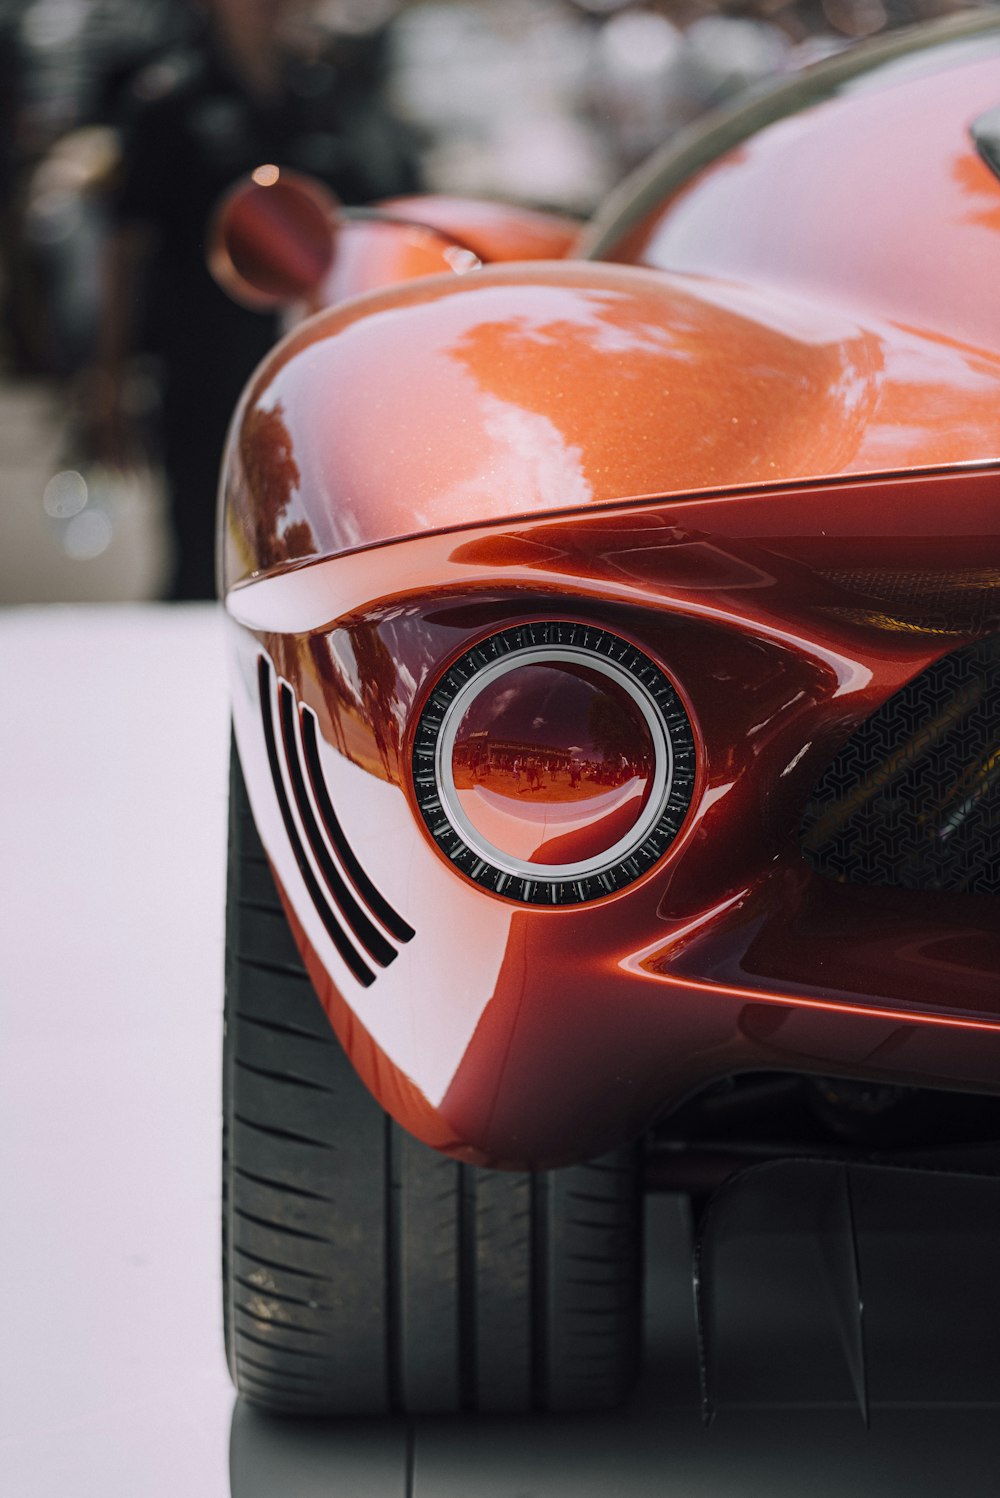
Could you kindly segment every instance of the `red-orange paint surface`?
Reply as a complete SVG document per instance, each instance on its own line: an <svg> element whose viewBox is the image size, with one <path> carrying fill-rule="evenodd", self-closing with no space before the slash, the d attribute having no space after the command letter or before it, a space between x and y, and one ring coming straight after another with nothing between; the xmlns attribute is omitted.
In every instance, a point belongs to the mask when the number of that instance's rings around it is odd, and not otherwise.
<svg viewBox="0 0 1000 1498"><path fill-rule="evenodd" d="M834 885L806 864L798 840L803 806L825 767L862 721L940 655L1000 629L1000 326L994 289L1000 256L1000 184L970 146L969 122L1000 99L1000 60L990 55L938 75L878 77L760 132L646 215L614 252L636 263L537 262L434 276L344 301L293 331L255 376L233 428L225 476L224 569L234 640L237 733L253 805L319 994L345 1046L381 1103L420 1137L469 1160L538 1166L594 1154L645 1127L665 1104L715 1077L752 1068L808 1070L926 1085L1000 1089L1000 929L991 897ZM664 858L623 891L572 909L528 909L473 885L436 848L415 805L410 762L416 722L440 675L481 639L512 624L557 619L597 624L637 646L677 685L694 732L698 770L690 812ZM338 971L297 892L268 803L251 691L261 650L317 721L342 822L368 872L415 929L412 943L362 996ZM595 849L634 808L605 802L621 786L572 775L572 757L589 762L568 701L529 778L528 704L555 686L523 676L523 714L468 710L455 744L453 774L477 831L497 846L542 863L552 855L545 818L571 807L580 848ZM642 727L629 715L626 768L640 802L647 771ZM343 269L338 296L372 284Z"/></svg>

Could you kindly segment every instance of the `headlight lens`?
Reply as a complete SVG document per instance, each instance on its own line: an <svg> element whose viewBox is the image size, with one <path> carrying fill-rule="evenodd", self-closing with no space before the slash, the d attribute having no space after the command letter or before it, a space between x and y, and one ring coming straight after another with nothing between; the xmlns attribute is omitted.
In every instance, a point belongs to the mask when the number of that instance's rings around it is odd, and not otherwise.
<svg viewBox="0 0 1000 1498"><path fill-rule="evenodd" d="M609 631L569 622L547 621L502 631L487 638L454 663L434 689L420 719L414 747L414 781L418 802L432 836L449 858L471 878L500 894L525 902L563 905L604 896L636 879L662 855L679 830L694 784L694 746L690 724L673 685L645 654Z"/></svg>

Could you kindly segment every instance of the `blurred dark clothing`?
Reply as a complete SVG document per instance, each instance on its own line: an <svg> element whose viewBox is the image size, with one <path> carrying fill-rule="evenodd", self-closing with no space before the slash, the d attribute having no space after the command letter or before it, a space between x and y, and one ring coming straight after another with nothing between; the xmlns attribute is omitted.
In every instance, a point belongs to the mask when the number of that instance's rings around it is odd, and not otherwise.
<svg viewBox="0 0 1000 1498"><path fill-rule="evenodd" d="M266 99L253 95L208 34L199 46L176 50L140 71L123 97L123 167L113 206L118 223L140 225L153 232L152 254L147 264L139 342L159 357L163 367L162 432L163 459L172 494L179 561L174 593L177 598L213 597L215 487L227 423L245 380L278 336L278 318L236 307L216 286L206 267L206 240L212 214L221 196L240 178L264 162L289 167L318 176L341 200L354 205L418 188L417 174L408 136L381 108L376 94L364 93L330 61L288 58L278 93Z"/></svg>

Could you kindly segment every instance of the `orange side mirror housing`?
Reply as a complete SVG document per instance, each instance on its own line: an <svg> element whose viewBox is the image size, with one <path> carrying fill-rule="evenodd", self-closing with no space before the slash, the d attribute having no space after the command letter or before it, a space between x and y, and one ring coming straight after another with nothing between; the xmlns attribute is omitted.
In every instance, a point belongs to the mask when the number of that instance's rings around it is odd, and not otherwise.
<svg viewBox="0 0 1000 1498"><path fill-rule="evenodd" d="M332 266L339 223L339 205L333 194L312 178L272 165L264 165L236 185L223 200L210 227L208 265L219 286L236 301L255 310L268 310L309 298L321 284Z"/></svg>

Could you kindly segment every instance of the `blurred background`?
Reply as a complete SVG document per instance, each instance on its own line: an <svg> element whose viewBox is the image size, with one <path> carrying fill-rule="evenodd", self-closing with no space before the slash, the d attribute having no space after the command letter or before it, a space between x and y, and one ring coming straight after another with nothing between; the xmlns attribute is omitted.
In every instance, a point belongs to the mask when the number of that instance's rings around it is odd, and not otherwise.
<svg viewBox="0 0 1000 1498"><path fill-rule="evenodd" d="M212 206L230 183L262 162L275 161L313 173L356 206L417 189L512 200L586 217L631 168L701 112L878 32L963 8L951 0L664 0L204 0L0 0L0 604L211 598L216 472L228 416L247 376L279 331L272 317L238 310L217 291L204 269L203 242Z"/></svg>

